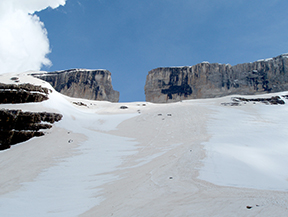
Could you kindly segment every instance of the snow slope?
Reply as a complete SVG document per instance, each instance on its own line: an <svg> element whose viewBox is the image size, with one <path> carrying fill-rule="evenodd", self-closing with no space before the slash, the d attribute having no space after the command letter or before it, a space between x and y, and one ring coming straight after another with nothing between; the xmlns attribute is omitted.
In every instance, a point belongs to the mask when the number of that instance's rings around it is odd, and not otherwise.
<svg viewBox="0 0 288 217"><path fill-rule="evenodd" d="M143 102L123 103L113 103L70 98L53 91L49 96L49 100L39 103L0 105L0 108L13 108L31 111L51 111L63 114L63 119L54 125L44 137L34 138L0 153L0 216L139 216L288 216L287 202L288 174L286 167L288 159L287 130L287 99L285 105L270 105L248 103L237 107L220 105L224 102L229 102L231 97L200 100L192 100L168 104L155 104ZM40 84L53 89L49 84L31 77L27 74L19 74L20 82ZM0 75L1 82L9 83L12 75ZM72 102L83 102L86 106L77 105ZM129 109L119 109L123 104ZM280 96L288 93L279 93Z"/></svg>
<svg viewBox="0 0 288 217"><path fill-rule="evenodd" d="M205 165L202 169L199 178L206 180L219 185L275 190L281 190L288 191L288 170L286 170L288 163L288 145L287 141L288 129L288 118L287 116L288 108L285 104L284 106L266 105L261 103L256 105L252 104L238 107L219 107L213 108L214 112L212 117L208 122L208 131L212 134L212 138L208 142L204 143L207 155L207 158L204 159Z"/></svg>

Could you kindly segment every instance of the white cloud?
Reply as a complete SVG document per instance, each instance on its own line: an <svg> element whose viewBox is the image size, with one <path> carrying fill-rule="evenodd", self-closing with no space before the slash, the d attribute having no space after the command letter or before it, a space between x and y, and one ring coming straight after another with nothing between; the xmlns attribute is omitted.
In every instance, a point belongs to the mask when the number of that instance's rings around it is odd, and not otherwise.
<svg viewBox="0 0 288 217"><path fill-rule="evenodd" d="M38 16L32 14L36 11L40 11L48 7L55 8L61 5L65 5L66 0L1 0L0 5L0 73L13 72L20 72L32 70L40 70L42 65L51 65L50 60L45 56L50 52L49 43L47 36L47 32Z"/></svg>

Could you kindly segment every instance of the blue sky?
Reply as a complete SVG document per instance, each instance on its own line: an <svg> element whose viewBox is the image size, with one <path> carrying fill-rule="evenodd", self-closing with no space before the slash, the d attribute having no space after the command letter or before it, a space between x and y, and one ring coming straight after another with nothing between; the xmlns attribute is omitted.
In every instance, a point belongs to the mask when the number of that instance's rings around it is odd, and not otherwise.
<svg viewBox="0 0 288 217"><path fill-rule="evenodd" d="M200 0L155 0L151 1L129 0L116 1L110 0L67 0L65 6L61 6L55 9L48 8L36 13L47 29L51 52L48 56L53 65L41 69L50 71L74 68L101 69L108 69L112 74L112 82L114 89L120 91L120 101L145 101L144 88L147 72L160 66L173 66L194 65L203 61L236 64L246 62L252 62L260 59L272 57L288 52L288 1L282 0L261 0Z"/></svg>

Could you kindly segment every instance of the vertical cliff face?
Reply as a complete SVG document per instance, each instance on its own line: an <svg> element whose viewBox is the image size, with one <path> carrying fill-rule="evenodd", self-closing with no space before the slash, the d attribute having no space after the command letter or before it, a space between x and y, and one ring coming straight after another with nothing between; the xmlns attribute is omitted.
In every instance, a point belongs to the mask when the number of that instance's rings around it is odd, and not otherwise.
<svg viewBox="0 0 288 217"><path fill-rule="evenodd" d="M232 94L256 94L283 91L288 90L288 53L277 57L264 60L260 60L252 63L246 63L233 66L228 64L208 63L204 62L190 67L167 67L154 69L149 72L147 76L145 88L146 101L162 103L165 102L173 102L187 99L219 97Z"/></svg>
<svg viewBox="0 0 288 217"><path fill-rule="evenodd" d="M115 102L119 102L119 92L114 90L113 89L112 84L111 73L107 70L97 70L75 69L67 70L46 73L38 74L34 74L32 75L48 82L52 85L55 90L65 95L72 97L89 99L93 100L97 100Z"/></svg>

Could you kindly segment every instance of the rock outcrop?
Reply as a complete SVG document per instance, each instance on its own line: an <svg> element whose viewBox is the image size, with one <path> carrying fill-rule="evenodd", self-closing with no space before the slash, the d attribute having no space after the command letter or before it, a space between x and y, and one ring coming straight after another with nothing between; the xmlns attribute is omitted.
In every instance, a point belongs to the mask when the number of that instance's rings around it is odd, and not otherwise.
<svg viewBox="0 0 288 217"><path fill-rule="evenodd" d="M204 62L193 66L177 67L164 67L151 70L147 76L145 88L146 101L158 103L173 102L187 99L206 98L211 98L224 96L234 94L250 95L274 92L284 91L288 90L288 53L277 57L264 60L260 60L252 63L246 63L233 66L226 64L211 63Z"/></svg>
<svg viewBox="0 0 288 217"><path fill-rule="evenodd" d="M4 150L10 148L10 146L28 140L33 137L43 136L44 134L42 130L51 128L53 123L62 119L62 114L43 112L22 112L22 110L16 110L0 109L0 150ZM26 103L41 102L48 99L49 92L53 91L39 85L35 85L28 83L18 83L19 81L18 77L14 77L10 79L14 81L19 84L8 84L0 83L0 104L13 104Z"/></svg>
<svg viewBox="0 0 288 217"><path fill-rule="evenodd" d="M237 97L233 97L231 98L232 102L225 103L221 103L221 105L228 106L238 106L251 102L254 104L259 103L263 103L267 105L284 105L285 103L285 101L280 98L282 97L278 96L273 96L269 98L251 98ZM285 96L281 96L285 98L287 97Z"/></svg>
<svg viewBox="0 0 288 217"><path fill-rule="evenodd" d="M0 104L13 103L11 104L19 103L40 102L41 102L48 99L48 95L49 89L44 87L33 85L28 83L22 84L6 84L0 83Z"/></svg>
<svg viewBox="0 0 288 217"><path fill-rule="evenodd" d="M111 73L107 70L97 70L75 69L67 70L45 73L39 74L32 74L33 76L41 79L45 81L50 83L55 90L63 94L71 97L82 98L93 100L97 100L115 102L119 102L119 92L114 90L113 89L111 81Z"/></svg>
<svg viewBox="0 0 288 217"><path fill-rule="evenodd" d="M0 150L4 150L10 148L10 146L28 140L33 137L43 136L45 133L39 130L47 129L51 128L53 123L61 120L63 115L55 113L39 112L40 113L34 112L22 112L22 110L13 110L1 109L0 112Z"/></svg>

